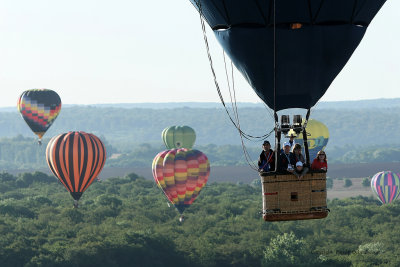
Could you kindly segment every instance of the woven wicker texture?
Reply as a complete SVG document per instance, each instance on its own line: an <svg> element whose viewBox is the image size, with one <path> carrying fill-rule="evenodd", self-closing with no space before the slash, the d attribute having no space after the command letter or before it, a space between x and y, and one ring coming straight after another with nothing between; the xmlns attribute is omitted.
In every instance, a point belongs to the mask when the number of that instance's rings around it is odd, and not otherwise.
<svg viewBox="0 0 400 267"><path fill-rule="evenodd" d="M307 217L311 217L307 214L325 211L326 205L326 173L310 173L299 179L294 175L290 174L284 175L275 175L261 176L263 193L263 208L264 214L295 214L299 215L303 214ZM299 220L303 218L295 218Z"/></svg>

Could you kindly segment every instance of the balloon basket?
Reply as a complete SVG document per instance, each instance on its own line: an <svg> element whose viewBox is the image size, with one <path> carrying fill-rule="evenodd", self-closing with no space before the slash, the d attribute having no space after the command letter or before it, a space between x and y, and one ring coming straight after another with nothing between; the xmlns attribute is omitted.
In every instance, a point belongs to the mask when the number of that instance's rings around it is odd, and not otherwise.
<svg viewBox="0 0 400 267"><path fill-rule="evenodd" d="M329 211L323 210L320 211L314 211L316 212L305 211L301 212L285 213L287 214L280 212L267 214L263 214L263 219L266 221L286 221L299 220L320 219L327 217Z"/></svg>
<svg viewBox="0 0 400 267"><path fill-rule="evenodd" d="M327 217L329 211L326 200L327 195L326 186L326 172L308 172L302 179L298 179L294 174L260 173L262 183L263 201L263 219L266 221L281 221L296 220L319 219Z"/></svg>

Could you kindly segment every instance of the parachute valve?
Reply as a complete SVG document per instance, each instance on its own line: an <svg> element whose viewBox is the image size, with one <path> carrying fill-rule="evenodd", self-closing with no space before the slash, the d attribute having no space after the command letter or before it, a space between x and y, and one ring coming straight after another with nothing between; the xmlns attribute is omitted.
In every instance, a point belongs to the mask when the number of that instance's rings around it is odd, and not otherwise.
<svg viewBox="0 0 400 267"><path fill-rule="evenodd" d="M303 26L303 24L301 23L291 23L290 25L290 29L296 30L297 29L301 29Z"/></svg>

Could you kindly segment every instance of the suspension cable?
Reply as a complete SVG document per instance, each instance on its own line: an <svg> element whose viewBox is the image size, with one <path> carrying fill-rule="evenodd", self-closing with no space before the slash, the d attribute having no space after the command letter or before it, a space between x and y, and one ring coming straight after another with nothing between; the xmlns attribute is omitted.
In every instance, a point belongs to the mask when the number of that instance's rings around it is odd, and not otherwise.
<svg viewBox="0 0 400 267"><path fill-rule="evenodd" d="M250 140L251 138L256 139L264 139L268 137L270 135L266 134L262 136L256 136L250 135L242 131L232 117L225 103L219 84L217 80L215 69L214 69L208 41L206 31L205 23L202 14L201 0L197 0L196 3L198 5L199 11L202 30L203 34L203 38L205 43L207 54L209 60L210 66L214 80L214 83L216 87L220 100L228 116L232 123L238 131L242 134L244 138Z"/></svg>
<svg viewBox="0 0 400 267"><path fill-rule="evenodd" d="M232 96L231 89L229 85L229 79L226 64L226 58L224 53L224 58L225 72L227 76L229 92L231 100L232 108L233 112L234 112L237 124L239 128L239 133L241 140L242 149L246 160L248 164L253 170L258 171L257 165L254 162L251 158L250 154L249 154L243 139L243 135L241 130L240 132L240 122L239 115L237 107L236 95L234 77L233 68L233 64L231 60L231 77L232 83L233 99Z"/></svg>
<svg viewBox="0 0 400 267"><path fill-rule="evenodd" d="M262 136L254 136L247 134L241 130L240 123L239 114L237 105L236 94L235 86L234 73L234 69L232 61L230 62L231 68L231 72L232 88L230 85L229 81L228 68L227 68L225 52L223 52L223 56L224 62L225 72L227 80L228 87L230 98L233 113L235 117L235 122L237 126L237 128L242 137L250 141L259 141L259 139L264 139L270 136L268 135L270 134L265 134ZM256 140L250 140L252 139L258 139Z"/></svg>
<svg viewBox="0 0 400 267"><path fill-rule="evenodd" d="M274 5L273 24L273 29L274 43L273 48L274 46L273 53L274 51L273 60L273 68L274 76L273 80L274 98L274 114L276 114L276 0L274 0Z"/></svg>
<svg viewBox="0 0 400 267"><path fill-rule="evenodd" d="M207 54L209 60L210 66L214 80L215 85L220 99L229 118L239 133L241 140L242 147L246 161L251 168L258 171L258 169L254 162L251 159L247 149L245 145L244 140L245 139L252 141L251 138L256 139L265 139L269 137L276 129L272 129L269 133L262 136L254 136L247 134L241 130L236 98L235 86L234 85L233 65L231 60L232 89L231 88L226 63L225 53L223 52L224 63L225 67L225 72L227 79L227 81L232 108L232 111L234 115L234 120L232 117L227 108L217 80L216 73L214 69L208 41L207 37L205 24L202 11L201 0L195 0L199 10L200 20L203 34L203 38L205 43ZM231 95L233 90L233 96Z"/></svg>

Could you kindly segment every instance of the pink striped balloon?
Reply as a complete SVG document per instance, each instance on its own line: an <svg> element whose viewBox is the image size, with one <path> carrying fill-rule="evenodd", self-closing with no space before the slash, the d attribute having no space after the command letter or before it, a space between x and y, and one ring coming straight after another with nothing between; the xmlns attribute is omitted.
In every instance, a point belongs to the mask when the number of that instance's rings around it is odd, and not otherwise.
<svg viewBox="0 0 400 267"><path fill-rule="evenodd" d="M157 154L152 163L152 170L153 176L157 184L162 190L170 202L177 208L180 213L193 202L207 182L210 171L210 165L208 159L205 154L197 150L192 150L184 148L179 149L172 149L163 151Z"/></svg>
<svg viewBox="0 0 400 267"><path fill-rule="evenodd" d="M396 200L400 193L400 175L390 171L383 171L374 175L371 181L371 188L377 197L383 204L390 203Z"/></svg>

